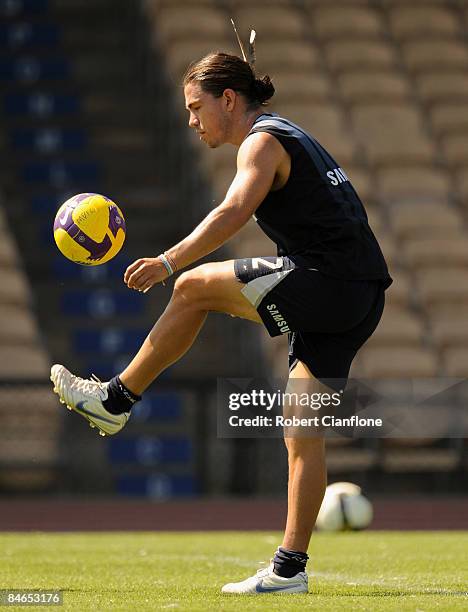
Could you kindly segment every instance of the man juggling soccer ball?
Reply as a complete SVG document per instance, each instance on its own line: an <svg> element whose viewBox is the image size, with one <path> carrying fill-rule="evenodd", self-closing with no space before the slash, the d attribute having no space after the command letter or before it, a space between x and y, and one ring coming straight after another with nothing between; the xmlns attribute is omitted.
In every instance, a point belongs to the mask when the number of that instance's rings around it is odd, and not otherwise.
<svg viewBox="0 0 468 612"><path fill-rule="evenodd" d="M195 340L211 310L262 323L272 337L287 332L289 343L289 378L307 380L308 389L319 391L324 379L346 380L355 354L377 327L383 312L386 288L392 283L382 252L369 226L365 209L347 176L330 154L310 135L289 120L264 110L275 89L268 76L257 78L254 67L253 31L247 59L241 43L243 58L223 53L212 53L190 66L184 77L185 106L189 113L189 125L211 149L228 143L238 147L237 173L223 201L206 216L190 235L158 257L137 259L126 271L123 279L129 288L143 292L221 247L254 216L259 226L277 245L278 257L249 258L203 264L177 276L170 301L129 366L108 382L78 378L61 365L53 365L50 377L61 400L105 434L117 434L129 420L132 406L161 372L184 355ZM325 454L323 437L285 437L289 463L288 512L284 538L269 567L241 582L224 585L223 593L303 593L308 591L306 568L308 545L326 486ZM273 304L285 323L280 327L271 313Z"/></svg>

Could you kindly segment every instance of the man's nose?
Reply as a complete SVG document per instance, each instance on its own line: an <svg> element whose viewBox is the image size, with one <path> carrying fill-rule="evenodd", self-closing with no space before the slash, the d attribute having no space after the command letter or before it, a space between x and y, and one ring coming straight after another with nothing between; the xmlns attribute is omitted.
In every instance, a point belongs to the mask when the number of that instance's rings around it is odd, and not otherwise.
<svg viewBox="0 0 468 612"><path fill-rule="evenodd" d="M199 126L199 122L195 115L191 114L190 113L189 122L189 127L191 128L195 128Z"/></svg>

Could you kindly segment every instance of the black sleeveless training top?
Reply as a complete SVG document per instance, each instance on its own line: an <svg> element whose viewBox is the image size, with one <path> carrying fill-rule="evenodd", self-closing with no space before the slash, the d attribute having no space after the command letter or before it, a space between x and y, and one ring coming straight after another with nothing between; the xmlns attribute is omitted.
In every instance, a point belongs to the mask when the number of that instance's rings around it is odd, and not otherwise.
<svg viewBox="0 0 468 612"><path fill-rule="evenodd" d="M279 256L288 256L299 267L314 268L327 275L350 280L382 280L386 289L392 282L385 260L378 243L368 223L368 218L362 203L343 169L315 139L301 128L290 121L273 113L260 115L254 123L248 135L259 132L267 132L276 137L291 157L291 169L289 179L283 188L269 193L257 209L254 218L267 236L276 243Z"/></svg>

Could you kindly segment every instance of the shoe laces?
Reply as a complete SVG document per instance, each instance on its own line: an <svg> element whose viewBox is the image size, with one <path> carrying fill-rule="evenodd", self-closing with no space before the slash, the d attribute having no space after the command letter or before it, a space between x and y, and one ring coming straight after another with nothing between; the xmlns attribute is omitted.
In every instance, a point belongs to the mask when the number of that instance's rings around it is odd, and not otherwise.
<svg viewBox="0 0 468 612"><path fill-rule="evenodd" d="M264 566L257 570L256 575L259 577L267 576L270 572L272 570L273 560L271 558L267 566L266 562L261 561L260 564Z"/></svg>
<svg viewBox="0 0 468 612"><path fill-rule="evenodd" d="M92 374L90 379L84 379L80 377L75 377L71 387L81 392L88 394L93 394L98 392L102 395L104 392L104 385L100 379L94 374Z"/></svg>

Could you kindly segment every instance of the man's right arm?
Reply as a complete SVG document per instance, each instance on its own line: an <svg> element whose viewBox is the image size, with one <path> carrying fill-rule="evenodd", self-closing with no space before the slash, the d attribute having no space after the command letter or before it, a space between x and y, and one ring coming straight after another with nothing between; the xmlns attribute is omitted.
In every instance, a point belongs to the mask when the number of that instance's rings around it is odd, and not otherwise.
<svg viewBox="0 0 468 612"><path fill-rule="evenodd" d="M237 173L222 203L209 213L205 218L185 239L166 251L179 270L197 261L220 247L243 227L270 191L278 169L286 153L277 139L266 133L258 133L250 136L244 141L239 149L237 163ZM129 288L141 289L141 278L146 280L146 288L150 281L160 282L166 278L165 268L158 258L139 259L127 269L124 278Z"/></svg>

